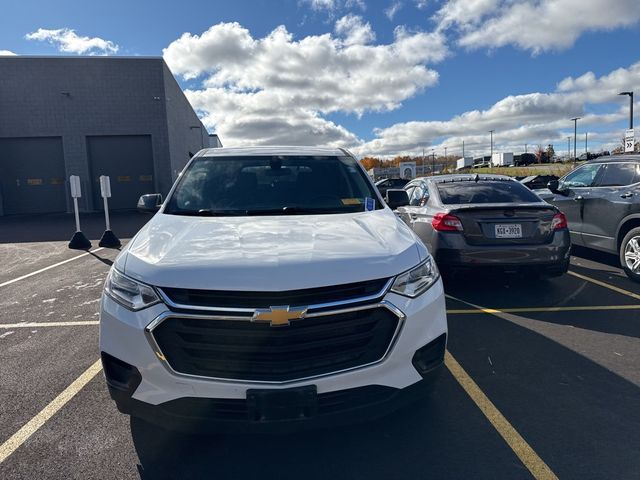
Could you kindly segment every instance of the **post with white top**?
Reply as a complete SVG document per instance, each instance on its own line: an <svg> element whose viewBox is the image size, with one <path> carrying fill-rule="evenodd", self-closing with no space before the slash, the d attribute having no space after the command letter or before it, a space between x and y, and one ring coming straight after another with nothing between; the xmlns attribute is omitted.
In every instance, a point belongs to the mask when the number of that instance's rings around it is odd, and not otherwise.
<svg viewBox="0 0 640 480"><path fill-rule="evenodd" d="M71 195L73 199L76 227L76 231L73 236L68 245L68 247L72 249L86 250L92 247L90 242L82 232L80 225L78 206L78 199L82 196L81 192L80 177L75 175L69 176Z"/></svg>
<svg viewBox="0 0 640 480"><path fill-rule="evenodd" d="M100 176L100 181L101 195L103 199L106 229L103 234L99 243L99 247L118 248L121 246L121 242L111 230L110 223L108 205L108 198L111 197L110 180L109 176Z"/></svg>

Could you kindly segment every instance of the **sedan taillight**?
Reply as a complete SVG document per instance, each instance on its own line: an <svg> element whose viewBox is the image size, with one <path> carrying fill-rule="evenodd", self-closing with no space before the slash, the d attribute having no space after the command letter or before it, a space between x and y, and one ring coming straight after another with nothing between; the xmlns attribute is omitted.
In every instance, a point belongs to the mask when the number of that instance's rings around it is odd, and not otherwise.
<svg viewBox="0 0 640 480"><path fill-rule="evenodd" d="M558 213L556 214L555 214L552 220L551 227L553 231L569 227L568 226L568 225L566 217L563 213Z"/></svg>
<svg viewBox="0 0 640 480"><path fill-rule="evenodd" d="M462 223L459 218L453 215L443 213L439 213L433 216L432 225L435 230L440 231L463 231L463 227Z"/></svg>

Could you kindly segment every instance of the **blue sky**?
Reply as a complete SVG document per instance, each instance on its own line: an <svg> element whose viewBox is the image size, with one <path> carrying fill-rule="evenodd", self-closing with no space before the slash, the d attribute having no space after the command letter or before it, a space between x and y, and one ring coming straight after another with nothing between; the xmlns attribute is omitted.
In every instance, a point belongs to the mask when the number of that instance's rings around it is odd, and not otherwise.
<svg viewBox="0 0 640 480"><path fill-rule="evenodd" d="M393 155L447 147L455 154L464 139L470 153L482 153L488 142L486 131L495 128L497 149L522 150L523 146L552 143L566 151L566 136L573 133L572 116L586 117L578 132L589 131L593 149L614 147L627 123L627 99L615 96L615 90L640 90L640 13L635 0L395 0L376 1L350 0L227 1L158 2L116 0L105 4L70 1L42 2L23 1L4 4L0 32L0 50L29 55L80 54L163 55L208 127L220 134L224 144L308 143L346 145L361 154ZM287 30L280 36L273 33L281 25Z"/></svg>

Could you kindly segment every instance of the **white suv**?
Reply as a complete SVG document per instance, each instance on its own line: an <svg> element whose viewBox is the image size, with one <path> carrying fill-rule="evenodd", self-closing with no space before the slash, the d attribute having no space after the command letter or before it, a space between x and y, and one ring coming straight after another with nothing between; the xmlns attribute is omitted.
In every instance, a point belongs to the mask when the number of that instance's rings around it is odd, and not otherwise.
<svg viewBox="0 0 640 480"><path fill-rule="evenodd" d="M327 424L377 416L414 397L438 375L446 347L447 325L443 287L435 263L424 245L382 200L358 161L347 150L303 147L213 148L201 151L190 161L155 216L121 252L108 275L101 303L100 349L108 388L120 411L170 427L197 425L218 430L239 427ZM155 198L144 196L141 205Z"/></svg>

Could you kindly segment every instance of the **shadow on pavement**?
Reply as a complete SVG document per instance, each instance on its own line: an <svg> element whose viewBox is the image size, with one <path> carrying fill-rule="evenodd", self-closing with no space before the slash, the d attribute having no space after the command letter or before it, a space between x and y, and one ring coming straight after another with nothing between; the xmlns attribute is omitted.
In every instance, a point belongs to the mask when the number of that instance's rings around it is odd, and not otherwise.
<svg viewBox="0 0 640 480"><path fill-rule="evenodd" d="M448 348L490 399L531 446L560 478L635 478L640 470L640 410L638 406L640 388L604 367L542 335L503 319L489 314L453 316L449 318L450 340ZM573 335L570 329L565 335Z"/></svg>
<svg viewBox="0 0 640 480"><path fill-rule="evenodd" d="M577 257L599 263L620 269L620 261L617 255L590 249L574 245L572 248L572 256Z"/></svg>
<svg viewBox="0 0 640 480"><path fill-rule="evenodd" d="M474 308L464 302L487 308L506 309L512 308L565 307L636 305L638 300L567 275L558 278L541 280L513 277L490 278L477 276L469 276L464 279L449 280L445 282L445 292L456 299L446 301L450 310L464 310ZM514 313L530 319L558 325L570 325L581 329L640 338L640 309L600 310L595 309L591 311L539 312L530 312ZM640 286L628 280L628 284L621 286L635 292L640 292ZM585 275L596 276L593 272L586 271ZM624 282L626 278L618 280L618 284ZM449 315L449 321L456 315ZM579 268L571 267L575 270L581 272ZM610 279L602 278L612 284Z"/></svg>
<svg viewBox="0 0 640 480"><path fill-rule="evenodd" d="M305 479L368 479L467 478L481 479L512 478L530 478L527 471L450 375L445 371L435 392L421 401L374 422L333 429L308 431L285 435L189 435L169 432L135 419L131 421L132 438L140 461L139 471L143 480L172 478Z"/></svg>
<svg viewBox="0 0 640 480"><path fill-rule="evenodd" d="M73 214L48 214L44 215L24 215L0 217L0 243L17 243L55 241L69 241L75 232L75 220ZM136 211L119 211L110 213L111 230L121 239L130 238L145 224L151 219L152 214L147 214ZM95 212L80 214L81 228L86 237L92 240L100 239L105 229L105 221L103 212Z"/></svg>
<svg viewBox="0 0 640 480"><path fill-rule="evenodd" d="M113 261L109 259L101 257L101 256L93 252L88 252L89 254L101 262L110 267L113 265ZM121 249L116 249L119 250Z"/></svg>

